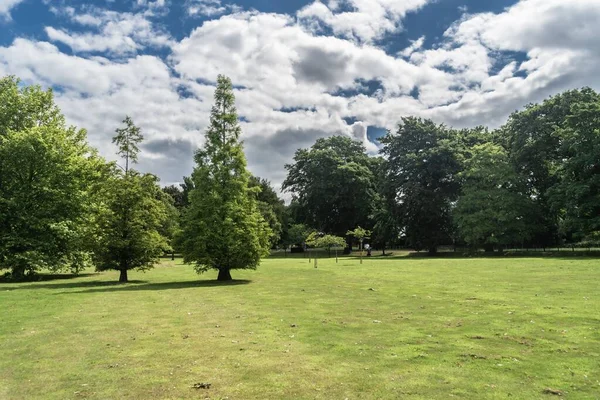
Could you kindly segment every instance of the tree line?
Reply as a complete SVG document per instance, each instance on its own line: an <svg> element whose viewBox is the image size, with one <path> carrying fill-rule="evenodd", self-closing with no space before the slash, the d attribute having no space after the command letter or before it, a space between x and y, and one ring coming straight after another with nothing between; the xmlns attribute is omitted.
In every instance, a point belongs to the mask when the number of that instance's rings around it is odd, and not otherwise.
<svg viewBox="0 0 600 400"><path fill-rule="evenodd" d="M251 175L247 169L231 81L222 75L218 77L213 108L203 147L196 151L194 172L178 186L160 187L156 175L140 173L133 168L143 147L143 133L128 116L113 137L121 162L107 162L87 142L86 131L68 125L54 101L52 91L22 84L13 76L0 79L0 266L13 279L22 279L42 270L71 270L77 272L89 267L120 271L120 281L127 282L127 271L151 269L163 253L176 251L200 273L215 269L220 280L231 280L231 269L255 268L271 248L300 248L305 245L328 248L366 239L382 250L398 245L435 253L440 246L457 245L492 251L512 246L599 245L600 236L600 95L589 88L564 92L512 114L504 125L494 131L484 127L458 130L429 120L411 117L402 118L395 130L380 138L381 150L379 156L368 155L363 144L343 135L318 139L311 148L297 150L292 162L286 166L287 176L281 188L293 199L287 206L268 181Z"/></svg>
<svg viewBox="0 0 600 400"><path fill-rule="evenodd" d="M282 188L293 195L287 211L292 222L335 235L343 235L358 225L372 229L372 243L385 250L386 246L404 246L434 254L441 245L452 245L499 252L508 247L526 247L575 246L596 247L600 245L600 95L590 88L561 93L538 104L529 104L522 110L514 112L500 128L492 130L482 126L469 129L456 129L425 119L410 117L402 118L395 131L389 131L379 140L382 146L379 157L369 157L361 143L342 136L320 139L309 149L297 150L292 163L286 166L288 174Z"/></svg>

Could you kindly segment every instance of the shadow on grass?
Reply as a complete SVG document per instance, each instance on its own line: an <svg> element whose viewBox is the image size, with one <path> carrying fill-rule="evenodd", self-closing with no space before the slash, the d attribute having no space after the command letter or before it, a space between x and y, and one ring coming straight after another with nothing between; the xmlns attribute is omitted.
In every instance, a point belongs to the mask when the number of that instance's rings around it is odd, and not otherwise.
<svg viewBox="0 0 600 400"><path fill-rule="evenodd" d="M18 284L27 283L42 282L58 280L67 280L76 278L89 277L96 275L92 273L72 274L55 274L43 273L30 276L23 280L13 280L8 277L0 277L0 284Z"/></svg>
<svg viewBox="0 0 600 400"><path fill-rule="evenodd" d="M76 281L76 282L48 284L44 283L33 283L25 285L16 286L8 289L11 290L44 289L72 289L76 288L97 287L113 286L124 285L116 281ZM132 280L126 284L143 284L148 282L146 281L136 280ZM80 277L83 275L79 275Z"/></svg>
<svg viewBox="0 0 600 400"><path fill-rule="evenodd" d="M215 280L193 281L171 282L149 283L141 282L139 283L131 281L126 284L120 284L117 282L101 282L104 283L111 283L111 285L99 285L100 287L93 288L86 290L66 292L62 292L58 294L96 293L107 292L147 291L167 290L180 289L201 288L212 287L222 287L244 285L249 284L253 281L241 279L241 280L224 281L224 282Z"/></svg>

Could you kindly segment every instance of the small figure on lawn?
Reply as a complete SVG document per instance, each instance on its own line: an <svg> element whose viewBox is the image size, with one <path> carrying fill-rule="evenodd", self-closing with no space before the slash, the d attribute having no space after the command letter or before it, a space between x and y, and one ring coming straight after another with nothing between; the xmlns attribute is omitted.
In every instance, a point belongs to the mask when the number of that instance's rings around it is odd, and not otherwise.
<svg viewBox="0 0 600 400"><path fill-rule="evenodd" d="M367 252L367 256L370 257L371 255L371 246L369 244L365 244L364 248L365 248Z"/></svg>

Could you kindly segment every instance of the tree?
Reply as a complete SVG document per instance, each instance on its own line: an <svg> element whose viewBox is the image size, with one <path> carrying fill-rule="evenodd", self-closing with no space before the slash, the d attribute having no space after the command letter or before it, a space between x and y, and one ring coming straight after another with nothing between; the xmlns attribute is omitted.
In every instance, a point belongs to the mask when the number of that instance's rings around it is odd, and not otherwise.
<svg viewBox="0 0 600 400"><path fill-rule="evenodd" d="M285 206L284 201L279 198L268 180L253 176L251 176L249 184L251 188L259 188L257 195L258 207L263 217L268 224L272 232L271 241L271 245L272 247L279 243L282 238L285 222Z"/></svg>
<svg viewBox="0 0 600 400"><path fill-rule="evenodd" d="M349 231L346 233L347 235L355 238L358 239L359 243L360 251L360 262L362 265L362 257L363 245L364 239L368 239L370 237L371 233L369 230L365 230L359 226L353 230Z"/></svg>
<svg viewBox="0 0 600 400"><path fill-rule="evenodd" d="M43 269L54 271L68 269L77 272L90 265L90 253L91 219L93 208L89 188L101 178L101 173L106 164L87 143L85 130L67 127L58 107L54 104L52 92L41 90L39 86L20 87L17 79L13 77L0 79L0 269L8 269L13 279L20 280Z"/></svg>
<svg viewBox="0 0 600 400"><path fill-rule="evenodd" d="M120 272L119 282L128 282L128 270L144 271L152 268L162 254L170 249L168 241L161 233L167 234L169 228L167 224L170 217L168 202L158 184L158 178L151 174L142 174L129 168L129 163L136 163L139 150L137 146L143 138L139 130L129 118L125 119L126 128L116 130L117 134L113 140L119 148L118 154L125 159L125 167L120 170L114 169L112 175L101 189L100 196L104 201L98 212L98 223L100 230L96 246L95 257L97 271L116 270Z"/></svg>
<svg viewBox="0 0 600 400"><path fill-rule="evenodd" d="M77 272L90 265L90 250L87 246L90 222L91 207L88 187L96 177L96 171L103 169L103 163L87 145L85 131L57 126L44 126L20 131L8 131L0 139L0 269L8 269L14 279L20 280L43 269L54 271L68 269Z"/></svg>
<svg viewBox="0 0 600 400"><path fill-rule="evenodd" d="M339 247L343 248L346 244L346 238L332 235L321 235L316 232L312 232L306 239L306 243L311 246L317 248L324 248L328 250L328 256L331 257L331 249L334 248ZM337 252L336 254L336 261L337 259Z"/></svg>
<svg viewBox="0 0 600 400"><path fill-rule="evenodd" d="M374 223L373 230L373 240L376 245L380 247L384 256L387 245L398 240L399 234L398 220L396 210L395 197L392 185L386 178L386 172L388 168L387 161L381 157L373 158L373 167L376 184L377 193L373 203L373 211L371 219Z"/></svg>
<svg viewBox="0 0 600 400"><path fill-rule="evenodd" d="M170 185L163 188L163 192L172 198L172 203L175 208L180 211L187 205L185 200L184 193L181 187L178 187L174 185Z"/></svg>
<svg viewBox="0 0 600 400"><path fill-rule="evenodd" d="M595 241L600 235L600 100L594 103L581 102L573 104L571 111L572 115L567 118L559 134L562 139L560 153L563 160L556 172L560 182L556 184L549 190L550 203L561 219L564 232L573 235L574 239L580 241L584 239Z"/></svg>
<svg viewBox="0 0 600 400"><path fill-rule="evenodd" d="M303 245L306 241L310 233L310 229L306 225L302 224L294 224L289 227L287 231L287 235L284 239L284 248L287 252L288 247L296 245Z"/></svg>
<svg viewBox="0 0 600 400"><path fill-rule="evenodd" d="M206 132L205 146L197 151L195 158L196 165L192 175L194 188L190 193L190 205L184 213L181 237L183 257L185 263L194 263L196 271L202 273L211 269L219 270L218 281L231 280L231 269L255 269L263 256L268 255L271 232L259 211L256 198L256 189L249 188L250 174L247 170L242 144L239 139L241 132L235 107L235 99L230 78L220 75L218 79L209 127Z"/></svg>
<svg viewBox="0 0 600 400"><path fill-rule="evenodd" d="M457 154L456 145L453 139L454 132L442 125L436 125L432 121L412 118L402 118L402 123L398 127L396 134L389 133L380 140L384 146L381 152L387 159L386 178L390 187L390 192L398 217L398 224L404 232L408 244L418 250L425 248L432 254L436 252L437 246L450 241L451 224L451 206L458 194L459 186L456 177L461 167Z"/></svg>
<svg viewBox="0 0 600 400"><path fill-rule="evenodd" d="M534 213L528 217L530 225L536 228L536 235L532 238L533 242L545 246L558 242L558 230L561 207L551 204L550 191L559 184L562 177L559 172L563 163L564 140L562 135L567 132L567 121L572 114L573 106L577 104L594 104L600 101L600 94L589 88L567 91L552 97L539 104L528 104L524 110L513 113L506 124L499 130L501 142L508 150L511 162L518 173L524 178L527 185L527 194L535 204Z"/></svg>
<svg viewBox="0 0 600 400"><path fill-rule="evenodd" d="M371 168L371 162L362 143L343 136L336 136L319 140L309 150L301 149L295 153L293 164L285 165L288 175L283 184L283 189L292 193L292 202L299 208L295 211L297 216L302 216L304 220L296 220L321 231L341 236L357 224L368 225L372 204L375 194L373 174Z"/></svg>
<svg viewBox="0 0 600 400"><path fill-rule="evenodd" d="M51 89L45 91L38 85L22 86L20 80L13 76L8 76L0 79L0 137L6 135L9 130L15 132L20 132L37 127L57 127L66 128L64 117L58 107L54 102L53 93Z"/></svg>
<svg viewBox="0 0 600 400"><path fill-rule="evenodd" d="M459 234L466 243L472 246L482 246L489 252L493 251L495 246L502 247L510 244L519 243L529 239L532 235L531 227L527 224L527 216L531 213L532 207L531 201L524 193L525 185L513 169L506 152L501 146L490 143L477 145L471 149L470 157L465 163L465 169L460 175L462 182L462 192L457 202L453 215Z"/></svg>
<svg viewBox="0 0 600 400"><path fill-rule="evenodd" d="M144 138L139 127L135 126L132 120L128 115L123 121L125 128L116 128L116 135L112 140L113 144L116 144L118 148L117 154L121 156L125 161L125 165L124 169L126 176L128 173L130 163L137 163L137 156L139 152L138 144L142 142Z"/></svg>

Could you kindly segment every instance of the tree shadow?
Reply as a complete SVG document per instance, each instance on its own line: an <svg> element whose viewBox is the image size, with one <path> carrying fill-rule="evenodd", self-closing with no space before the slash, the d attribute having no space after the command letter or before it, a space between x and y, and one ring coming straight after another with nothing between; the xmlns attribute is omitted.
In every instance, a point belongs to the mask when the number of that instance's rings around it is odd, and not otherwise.
<svg viewBox="0 0 600 400"><path fill-rule="evenodd" d="M76 278L81 278L90 277L95 275L94 273L90 273L72 274L68 273L61 274L43 273L41 274L37 274L30 276L23 280L13 280L8 277L0 277L0 284L20 284L25 283L44 282L58 280L68 280Z"/></svg>
<svg viewBox="0 0 600 400"><path fill-rule="evenodd" d="M69 289L91 287L103 287L108 286L127 285L116 281L75 281L77 282L61 283L54 283L56 284L48 283L49 284L41 283L33 283L25 285L16 286L8 289L9 290L17 290L40 289ZM147 283L147 281L137 280L132 280L126 284L142 284ZM83 275L79 275L80 277Z"/></svg>
<svg viewBox="0 0 600 400"><path fill-rule="evenodd" d="M244 285L249 284L253 281L244 279L239 280L225 281L210 280L198 281L166 282L152 283L139 282L142 284L137 284L131 285L132 281L127 284L120 284L116 282L111 285L99 285L100 287L93 288L86 290L75 291L56 293L59 294L98 293L111 292L144 291L155 291L181 289L215 287L222 287Z"/></svg>

